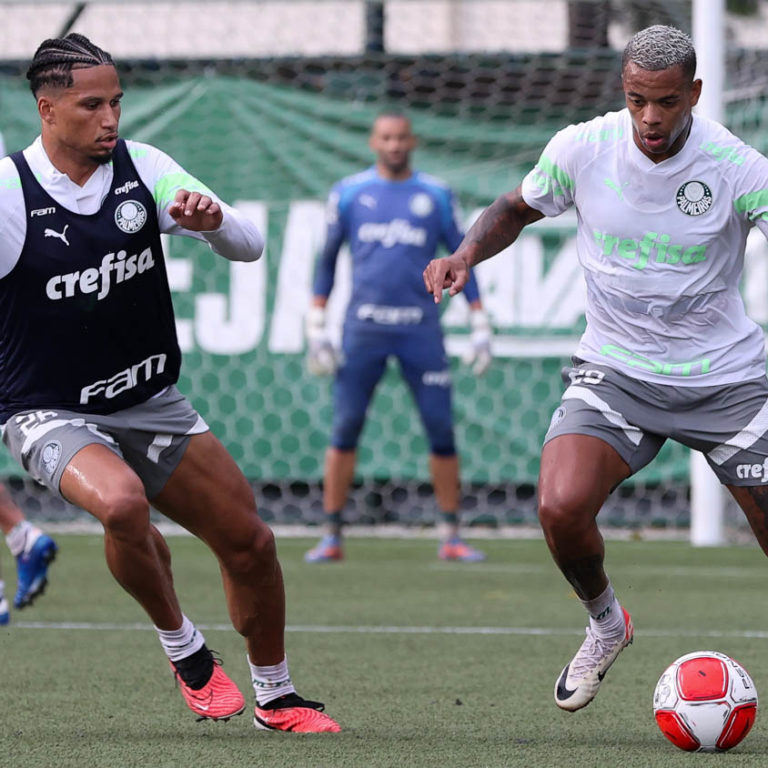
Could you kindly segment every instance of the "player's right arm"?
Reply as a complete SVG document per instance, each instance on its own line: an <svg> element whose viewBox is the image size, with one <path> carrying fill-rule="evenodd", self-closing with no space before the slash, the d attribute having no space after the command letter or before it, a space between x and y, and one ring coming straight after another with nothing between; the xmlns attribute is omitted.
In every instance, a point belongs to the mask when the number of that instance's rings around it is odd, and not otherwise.
<svg viewBox="0 0 768 768"><path fill-rule="evenodd" d="M313 305L324 307L334 285L337 260L341 246L346 237L341 206L341 192L338 184L331 190L326 205L326 234L323 247L319 254L316 262L313 286Z"/></svg>
<svg viewBox="0 0 768 768"><path fill-rule="evenodd" d="M544 214L532 207L523 199L522 185L513 191L500 196L484 211L469 230L456 251L448 257L431 260L424 272L424 279L426 290L433 294L435 303L440 303L443 289L448 289L451 296L455 295L463 289L469 278L471 268L498 253L515 241L525 226L544 217Z"/></svg>
<svg viewBox="0 0 768 768"><path fill-rule="evenodd" d="M524 227L547 216L557 216L575 203L575 181L580 166L585 160L583 149L584 124L567 126L551 138L534 167L515 190L500 196L484 211L470 229L457 250L450 257L431 261L424 272L424 280L427 291L433 294L435 304L440 302L443 290L448 289L451 297L462 290L468 281L471 268L500 252L515 241Z"/></svg>

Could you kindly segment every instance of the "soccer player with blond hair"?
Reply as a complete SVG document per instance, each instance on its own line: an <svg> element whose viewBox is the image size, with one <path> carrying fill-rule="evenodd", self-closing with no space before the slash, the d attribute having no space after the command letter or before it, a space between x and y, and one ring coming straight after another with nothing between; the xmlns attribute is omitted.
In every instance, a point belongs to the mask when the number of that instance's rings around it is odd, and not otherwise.
<svg viewBox="0 0 768 768"><path fill-rule="evenodd" d="M674 27L655 25L635 34L625 48L621 67L626 108L563 129L549 141L535 167L515 190L498 198L478 219L454 255L430 263L423 275L427 289L438 303L445 288L453 296L466 284L470 268L506 248L526 225L574 207L578 213L577 244L587 286L586 326L571 366L563 370L565 392L552 417L541 456L539 484L539 517L552 556L589 615L586 639L556 680L554 695L558 707L574 712L593 700L609 667L633 638L633 622L619 601L604 568L604 544L596 518L606 498L620 483L650 463L668 438L700 451L746 515L761 548L768 554L768 389L763 331L746 313L739 287L748 232L755 226L768 238L768 159L718 123L693 113L703 86L696 76L696 54L690 37Z"/></svg>

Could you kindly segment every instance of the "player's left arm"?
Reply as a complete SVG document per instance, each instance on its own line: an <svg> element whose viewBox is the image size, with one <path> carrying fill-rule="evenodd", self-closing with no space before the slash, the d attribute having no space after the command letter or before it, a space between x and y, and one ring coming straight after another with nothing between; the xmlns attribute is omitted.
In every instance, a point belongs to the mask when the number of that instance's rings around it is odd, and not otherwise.
<svg viewBox="0 0 768 768"><path fill-rule="evenodd" d="M768 158L751 148L740 147L743 153L741 157L741 163L737 170L738 174L734 183L734 198L733 207L735 212L750 225L755 225L768 239Z"/></svg>
<svg viewBox="0 0 768 768"><path fill-rule="evenodd" d="M239 261L254 261L260 257L264 248L264 238L255 224L237 210L220 199L205 185L186 171L167 154L152 146L135 142L127 142L133 160L145 185L152 191L156 204L160 231L167 234L179 234L206 241L214 252L230 260Z"/></svg>
<svg viewBox="0 0 768 768"><path fill-rule="evenodd" d="M0 279L4 278L13 271L21 256L27 232L27 212L18 172L10 157L0 158Z"/></svg>

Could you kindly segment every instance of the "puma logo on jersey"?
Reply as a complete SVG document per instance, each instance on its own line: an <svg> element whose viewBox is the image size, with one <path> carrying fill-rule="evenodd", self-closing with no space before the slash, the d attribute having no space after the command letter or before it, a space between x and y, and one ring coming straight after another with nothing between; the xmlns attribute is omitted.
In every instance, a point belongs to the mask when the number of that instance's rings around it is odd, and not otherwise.
<svg viewBox="0 0 768 768"><path fill-rule="evenodd" d="M70 244L66 236L66 232L70 224L64 226L64 230L60 233L50 228L46 228L44 231L44 238L53 237L62 240L68 247Z"/></svg>
<svg viewBox="0 0 768 768"><path fill-rule="evenodd" d="M155 267L155 260L150 248L146 248L140 254L130 255L124 250L107 254L103 257L99 267L92 267L52 277L46 284L46 294L50 300L60 300L72 297L79 293L84 294L97 293L96 300L101 300L108 295L112 286L128 280Z"/></svg>
<svg viewBox="0 0 768 768"><path fill-rule="evenodd" d="M629 184L629 182L619 185L615 182L609 178L605 178L604 183L618 195L619 199L623 199L624 197L623 191Z"/></svg>

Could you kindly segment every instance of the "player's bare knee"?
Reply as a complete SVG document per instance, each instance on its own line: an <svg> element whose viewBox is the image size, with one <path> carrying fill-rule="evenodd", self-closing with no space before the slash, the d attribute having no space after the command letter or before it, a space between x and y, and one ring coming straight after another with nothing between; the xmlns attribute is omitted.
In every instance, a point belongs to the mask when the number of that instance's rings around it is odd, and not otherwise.
<svg viewBox="0 0 768 768"><path fill-rule="evenodd" d="M149 504L144 493L137 488L130 487L121 489L107 493L102 499L102 510L98 516L105 529L105 533L120 539L146 538L149 527Z"/></svg>
<svg viewBox="0 0 768 768"><path fill-rule="evenodd" d="M226 551L220 555L227 570L232 576L252 577L259 573L271 574L277 562L276 544L273 532L264 522L257 518L257 522L247 534L244 532L230 543Z"/></svg>
<svg viewBox="0 0 768 768"><path fill-rule="evenodd" d="M252 537L250 555L259 563L269 564L277 559L275 538L271 529L259 519L256 526Z"/></svg>
<svg viewBox="0 0 768 768"><path fill-rule="evenodd" d="M555 499L551 498L539 500L538 515L541 526L548 540L556 540L562 537L574 537L583 529L592 524L593 516L575 499L563 498Z"/></svg>

